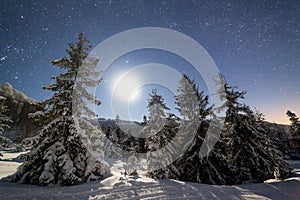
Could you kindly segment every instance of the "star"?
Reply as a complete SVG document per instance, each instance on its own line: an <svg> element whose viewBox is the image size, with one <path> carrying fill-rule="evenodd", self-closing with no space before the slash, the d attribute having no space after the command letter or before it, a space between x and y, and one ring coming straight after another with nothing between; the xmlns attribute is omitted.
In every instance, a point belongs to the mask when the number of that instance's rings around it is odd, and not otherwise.
<svg viewBox="0 0 300 200"><path fill-rule="evenodd" d="M1 57L0 59L1 61L5 61L8 56L4 55L6 56Z"/></svg>

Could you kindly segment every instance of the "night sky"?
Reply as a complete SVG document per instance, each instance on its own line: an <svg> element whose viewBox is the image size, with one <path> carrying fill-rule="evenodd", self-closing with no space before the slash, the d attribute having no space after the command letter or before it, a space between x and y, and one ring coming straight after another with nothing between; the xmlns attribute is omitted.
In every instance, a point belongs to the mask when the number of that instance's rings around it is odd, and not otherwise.
<svg viewBox="0 0 300 200"><path fill-rule="evenodd" d="M66 55L67 43L75 42L79 33L83 32L94 47L104 40L120 32L139 27L160 27L172 29L188 35L202 45L213 59L220 70L230 85L236 85L241 90L247 91L244 102L253 108L255 107L262 111L270 122L288 123L288 119L285 115L286 110L290 109L300 115L300 1L219 1L215 0L203 1L149 1L140 0L78 1L12 1L6 0L1 2L0 27L1 34L0 75L0 82L9 82L16 88L35 100L40 100L50 97L52 93L41 89L42 85L51 83L51 76L59 74L59 70L52 66L49 61L53 59L58 59ZM121 57L113 65L107 73L98 89L99 98L104 102L99 111L99 116L110 117L108 110L110 105L108 101L109 91L118 76L135 66L145 63L153 62L165 64L186 73L197 80L193 75L193 71L183 67L189 63L169 53L155 50L142 50ZM146 85L141 92L137 100L130 108L136 120L142 120L142 115L147 114L146 106L147 94L155 86L164 97L167 103L172 107L174 102L173 96L168 89L157 85Z"/></svg>

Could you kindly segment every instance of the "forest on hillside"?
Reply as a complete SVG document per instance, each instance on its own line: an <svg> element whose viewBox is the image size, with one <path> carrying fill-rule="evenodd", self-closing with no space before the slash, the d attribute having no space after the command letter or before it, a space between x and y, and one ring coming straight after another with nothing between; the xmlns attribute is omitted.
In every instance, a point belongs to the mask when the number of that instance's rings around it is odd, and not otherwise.
<svg viewBox="0 0 300 200"><path fill-rule="evenodd" d="M31 145L30 151L19 158L24 162L15 173L0 180L45 186L50 184L69 185L79 184L95 180L102 180L111 175L109 164L105 161L104 157L118 158L118 156L126 157L131 167L125 169L125 173L131 175L137 174L138 154L145 154L147 169L147 176L156 179L173 179L184 181L210 184L229 185L249 183L261 183L266 180L274 178L282 180L292 175L291 168L284 160L284 154L290 154L292 158L299 158L300 146L300 122L296 114L290 111L286 113L291 122L288 138L282 135L280 142L271 133L273 127L265 122L262 113L257 110L253 110L247 105L241 103L241 99L245 98L246 93L229 84L221 74L214 79L219 88L219 95L224 104L217 107L209 104L209 97L201 89L192 78L183 73L177 90L178 94L174 98L180 116L171 113L162 96L155 87L149 95L147 110L142 122L134 122L134 126L128 125L118 115L116 119L106 120L94 120L100 118L89 105L101 106L101 101L86 88L101 85L100 72L95 71L99 59L88 57L88 53L91 47L84 35L80 34L76 42L69 44L67 55L60 59L51 61L52 65L61 69L62 73L52 78L53 82L42 87L54 94L48 99L38 102L39 110L29 113L28 118L33 119L32 123L38 123L40 128L34 136L23 140L23 144ZM5 114L10 112L7 103L9 97L1 97L1 105L0 132L5 133L9 128L10 124L14 123L10 117ZM6 148L14 144L7 138L1 135L1 146ZM216 114L224 112L224 117ZM80 71L83 65L85 71Z"/></svg>

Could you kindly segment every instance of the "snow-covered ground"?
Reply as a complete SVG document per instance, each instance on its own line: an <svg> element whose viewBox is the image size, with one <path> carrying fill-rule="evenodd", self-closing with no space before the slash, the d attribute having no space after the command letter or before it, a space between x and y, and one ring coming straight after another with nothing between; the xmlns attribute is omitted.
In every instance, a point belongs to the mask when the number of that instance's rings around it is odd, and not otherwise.
<svg viewBox="0 0 300 200"><path fill-rule="evenodd" d="M7 176L14 173L17 169L18 166L22 164L18 162L14 162L13 159L17 157L20 153L10 153L0 152L1 153L3 154L3 157L0 157L1 161L0 159L0 178ZM1 197L1 193L0 195Z"/></svg>
<svg viewBox="0 0 300 200"><path fill-rule="evenodd" d="M123 175L124 169L124 162L109 159L109 163L113 166L111 168L113 176L101 181L96 181L80 185L66 187L54 186L40 187L36 186L11 183L0 182L0 199L281 199L299 200L300 196L300 161L290 161L291 165L296 168L295 171L298 172L298 176L279 182L274 180L270 180L262 184L253 184L229 186L221 186L193 183L170 180L154 180L141 175L138 177L126 177ZM0 176L8 175L8 170L11 174L19 163L7 161L0 161ZM19 154L4 154L4 159L12 159ZM140 170L138 174L144 174Z"/></svg>

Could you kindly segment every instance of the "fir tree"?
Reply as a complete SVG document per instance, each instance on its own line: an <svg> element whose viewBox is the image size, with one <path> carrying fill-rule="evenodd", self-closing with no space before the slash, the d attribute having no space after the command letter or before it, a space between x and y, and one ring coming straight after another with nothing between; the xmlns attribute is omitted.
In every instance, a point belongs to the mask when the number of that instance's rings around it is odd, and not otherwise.
<svg viewBox="0 0 300 200"><path fill-rule="evenodd" d="M166 105L164 102L164 100L161 95L158 95L156 89L154 89L153 91L152 89L152 94L149 94L151 98L149 99L147 109L148 107L149 115L149 125L150 123L153 125L159 125L162 119L163 121L166 117L166 110L170 110Z"/></svg>
<svg viewBox="0 0 300 200"><path fill-rule="evenodd" d="M211 123L209 123L208 115L212 113L212 107L208 105L208 96L204 96L204 92L200 92L194 80L191 80L187 75L183 75L178 90L179 94L175 97L179 112L183 118L180 123L180 127L186 136L195 135L190 141L185 140L185 145L189 144L189 145L184 153L174 164L181 176L174 178L179 178L180 180L197 182L215 184L225 184L226 182L228 168L224 159L219 151L210 151L209 155L202 155L201 149L204 144L203 143L209 124L215 127L215 131L219 126L218 121L211 119ZM211 140L213 136L211 133L207 140ZM196 134L192 133L196 131Z"/></svg>
<svg viewBox="0 0 300 200"><path fill-rule="evenodd" d="M148 95L151 97L148 101L148 107L147 105L149 116L149 120L147 125L144 129L144 131L146 131L148 135L148 139L146 141L146 149L152 151L154 151L159 148L158 139L159 138L156 138L157 134L162 128L166 120L166 110L170 110L169 109L164 102L164 100L161 95L158 95L156 89L154 89L151 94Z"/></svg>
<svg viewBox="0 0 300 200"><path fill-rule="evenodd" d="M180 85L178 89L177 90L179 94L175 97L177 106L181 116L184 120L190 120L195 119L201 121L205 119L209 114L212 108L213 107L208 107L209 102L208 101L208 96L205 96L203 91L199 93L199 90L194 80L191 80L185 73L180 81Z"/></svg>
<svg viewBox="0 0 300 200"><path fill-rule="evenodd" d="M232 168L232 174L235 179L233 183L238 184L252 182L262 182L267 179L274 178L274 174L275 168L278 169L282 177L287 177L290 172L289 166L283 161L281 153L273 147L264 133L258 131L256 121L253 113L249 107L239 102L239 99L244 98L245 91L240 92L236 90L236 87L229 86L222 76L220 78L219 83L223 83L225 93L220 96L225 99L225 105L222 106L226 108L226 116L222 134L222 139L226 144L226 150L225 155L227 160Z"/></svg>
<svg viewBox="0 0 300 200"><path fill-rule="evenodd" d="M131 138L130 143L128 146L129 148L126 150L128 151L130 155L128 156L127 163L127 171L129 176L133 176L133 177L137 178L138 174L137 172L138 166L138 159L136 158L137 156L136 154L138 150L138 144L135 138ZM130 134L130 132L127 133Z"/></svg>
<svg viewBox="0 0 300 200"><path fill-rule="evenodd" d="M85 44L90 42L80 33L77 42L74 44L69 44L69 49L67 49L68 57L64 57L60 59L50 61L54 66L67 71L57 76L51 78L55 80L54 84L44 85L43 89L49 90L54 92L54 95L49 99L41 103L46 107L46 112L39 112L32 116L37 120L39 120L46 124L56 118L62 116L70 116L74 115L79 116L83 115L91 117L92 116L96 116L94 112L88 107L88 102L100 105L101 103L97 98L86 89L88 88L97 86L101 80L97 79L101 72L94 72L95 69L99 60L95 58L87 57L88 53L87 52L92 46Z"/></svg>
<svg viewBox="0 0 300 200"><path fill-rule="evenodd" d="M289 119L291 122L291 128L292 128L294 132L300 131L300 130L297 129L300 129L300 124L299 117L297 117L297 115L289 110L286 112L286 114L289 118Z"/></svg>
<svg viewBox="0 0 300 200"><path fill-rule="evenodd" d="M143 121L141 123L142 126L146 126L148 123L147 117L144 115L143 117Z"/></svg>
<svg viewBox="0 0 300 200"><path fill-rule="evenodd" d="M102 133L80 116L91 117L96 115L88 106L88 102L94 103L98 105L101 103L86 88L97 85L100 80L97 80L98 72L93 72L99 60L87 57L87 51L92 47L85 44L89 41L80 33L78 40L75 44L69 44L69 49L67 49L68 56L58 60L50 61L54 65L66 71L53 78L55 82L49 85L44 86L43 88L54 92L53 97L41 103L45 106L45 111L41 111L31 114L31 116L45 124L40 134L34 138L36 142L32 151L25 155L25 160L16 173L4 179L6 181L19 182L31 184L44 185L52 184L69 185L77 184L93 180L101 179L109 173L108 165L103 160L103 153L92 150L92 146L90 141L90 137L95 138L95 135L101 135ZM102 145L100 140L98 145Z"/></svg>
<svg viewBox="0 0 300 200"><path fill-rule="evenodd" d="M292 153L291 157L294 159L300 159L300 124L299 117L297 117L297 115L289 110L286 113L286 114L291 122L290 129L290 135L288 139L290 147L293 150Z"/></svg>
<svg viewBox="0 0 300 200"><path fill-rule="evenodd" d="M155 88L150 95L151 98L149 99L147 108L149 113L149 119L148 124L144 127L143 131L147 133L147 138L145 143L145 147L147 151L147 160L149 176L155 178L161 178L166 174L160 170L154 170L159 166L166 166L168 162L170 162L171 158L168 152L163 152L159 150L163 147L171 140L173 132L172 134L167 128L168 121L167 123L166 111L169 109L164 102L164 100L161 95L158 95Z"/></svg>
<svg viewBox="0 0 300 200"><path fill-rule="evenodd" d="M256 121L259 122L263 122L265 120L265 116L261 111L256 108L254 108L254 116Z"/></svg>
<svg viewBox="0 0 300 200"><path fill-rule="evenodd" d="M115 119L116 125L119 125L120 121L120 116L117 114Z"/></svg>

